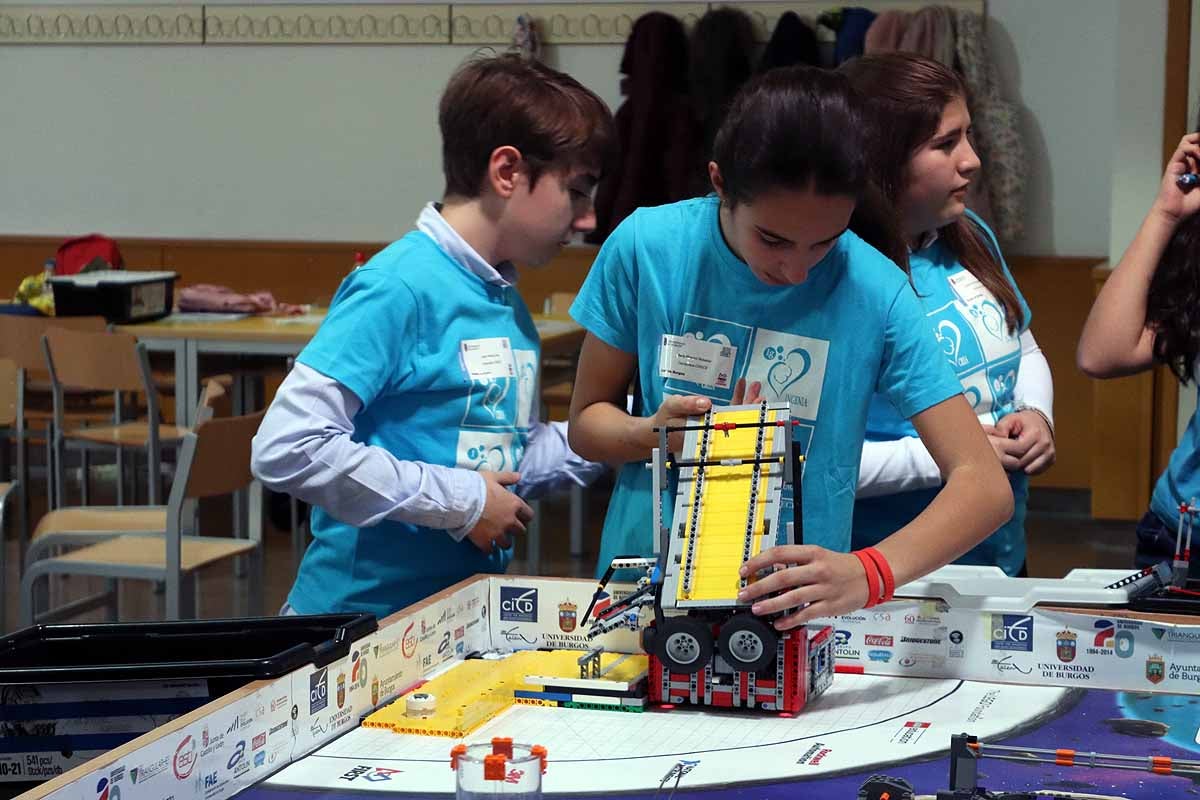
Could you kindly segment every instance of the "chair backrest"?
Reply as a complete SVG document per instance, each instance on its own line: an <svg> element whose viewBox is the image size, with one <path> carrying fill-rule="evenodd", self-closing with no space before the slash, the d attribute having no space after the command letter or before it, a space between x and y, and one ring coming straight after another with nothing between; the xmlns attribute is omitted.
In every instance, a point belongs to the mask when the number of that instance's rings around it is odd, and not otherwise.
<svg viewBox="0 0 1200 800"><path fill-rule="evenodd" d="M136 337L128 333L81 331L57 327L46 329L43 339L46 345L46 357L53 376L59 385L76 389L116 391L149 391L147 384L148 377L143 368L143 354L139 351Z"/></svg>
<svg viewBox="0 0 1200 800"><path fill-rule="evenodd" d="M14 360L7 358L0 358L0 427L7 427L13 425L17 418L17 389L18 367Z"/></svg>
<svg viewBox="0 0 1200 800"><path fill-rule="evenodd" d="M197 423L205 421L215 416L229 416L232 405L224 380L230 376L221 375L206 379L202 388L197 408Z"/></svg>
<svg viewBox="0 0 1200 800"><path fill-rule="evenodd" d="M185 439L181 457L181 469L176 478L184 481L180 495L172 486L171 499L172 506L178 501L225 495L244 488L254 480L251 471L251 442L266 413L265 409L250 415L230 417L214 417L200 422Z"/></svg>
<svg viewBox="0 0 1200 800"><path fill-rule="evenodd" d="M103 317L41 317L0 314L0 357L12 359L19 368L38 375L44 375L46 368L41 339L50 327L66 328L74 330L100 332L105 330L107 324Z"/></svg>

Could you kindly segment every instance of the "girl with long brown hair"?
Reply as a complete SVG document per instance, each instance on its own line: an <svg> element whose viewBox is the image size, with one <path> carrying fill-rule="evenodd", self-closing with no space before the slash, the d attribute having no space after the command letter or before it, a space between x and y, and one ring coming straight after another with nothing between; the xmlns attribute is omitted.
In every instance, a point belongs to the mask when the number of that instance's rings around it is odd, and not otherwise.
<svg viewBox="0 0 1200 800"><path fill-rule="evenodd" d="M1181 382L1195 384L1200 353L1200 213L1200 191L1190 181L1180 182L1182 176L1200 172L1200 133L1191 133L1183 138L1168 164L1157 196L1134 239L1106 282L1089 315L1078 346L1077 358L1080 368L1092 378L1113 378L1141 372L1157 364L1166 364ZM1194 413L1154 488L1149 508L1137 527L1137 565L1150 566L1173 556L1180 506L1200 496L1200 413ZM1192 578L1200 577L1200 566L1192 568Z"/></svg>
<svg viewBox="0 0 1200 800"><path fill-rule="evenodd" d="M983 221L965 207L968 190L979 175L981 163L971 143L966 86L954 71L935 61L910 54L892 53L862 57L841 67L866 104L868 125L868 163L874 180L893 207L909 248L909 270L929 323L1007 474L1014 494L1014 516L955 563L998 565L1012 576L1025 572L1024 518L1029 478L1053 464L1052 387L1048 365L1029 330L1030 312L1006 266L994 235ZM871 546L910 522L928 506L942 485L942 476L911 425L879 394L871 403L854 514L853 546Z"/></svg>

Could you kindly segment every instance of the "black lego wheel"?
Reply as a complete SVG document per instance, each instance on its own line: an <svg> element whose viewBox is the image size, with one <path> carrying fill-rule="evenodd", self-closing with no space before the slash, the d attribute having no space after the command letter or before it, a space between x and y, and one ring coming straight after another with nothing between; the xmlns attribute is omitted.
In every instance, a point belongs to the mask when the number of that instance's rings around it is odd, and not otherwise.
<svg viewBox="0 0 1200 800"><path fill-rule="evenodd" d="M655 653L655 646L657 635L657 628L652 624L642 629L640 636L640 641L642 648L647 654L651 654Z"/></svg>
<svg viewBox="0 0 1200 800"><path fill-rule="evenodd" d="M654 652L669 672L692 674L698 672L711 662L714 644L711 632L707 624L700 620L684 616L665 618L654 638Z"/></svg>
<svg viewBox="0 0 1200 800"><path fill-rule="evenodd" d="M775 662L777 654L778 637L770 625L759 618L743 613L731 617L721 628L717 642L718 652L734 670L749 672L758 672L767 668Z"/></svg>

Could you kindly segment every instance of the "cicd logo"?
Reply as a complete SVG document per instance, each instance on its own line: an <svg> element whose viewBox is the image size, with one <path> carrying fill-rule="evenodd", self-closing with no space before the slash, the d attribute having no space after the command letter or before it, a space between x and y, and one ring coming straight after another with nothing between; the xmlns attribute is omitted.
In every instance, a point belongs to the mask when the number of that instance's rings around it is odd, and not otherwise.
<svg viewBox="0 0 1200 800"><path fill-rule="evenodd" d="M178 745L173 758L173 770L177 780L183 780L189 777L195 765L196 742L189 733Z"/></svg>
<svg viewBox="0 0 1200 800"><path fill-rule="evenodd" d="M534 588L529 588L510 586L500 586L500 620L506 621L534 623L538 621L538 590Z"/></svg>
<svg viewBox="0 0 1200 800"><path fill-rule="evenodd" d="M413 631L416 623L410 623L402 635L401 647L403 656L407 659L412 658L415 654L418 641L417 635Z"/></svg>
<svg viewBox="0 0 1200 800"><path fill-rule="evenodd" d="M315 714L328 706L328 667L324 667L310 674L310 715Z"/></svg>

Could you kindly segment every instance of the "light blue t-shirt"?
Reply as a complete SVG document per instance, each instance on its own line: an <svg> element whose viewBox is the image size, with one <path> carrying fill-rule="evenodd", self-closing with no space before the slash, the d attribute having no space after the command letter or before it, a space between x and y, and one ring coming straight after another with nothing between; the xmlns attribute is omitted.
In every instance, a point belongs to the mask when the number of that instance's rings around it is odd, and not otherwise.
<svg viewBox="0 0 1200 800"><path fill-rule="evenodd" d="M354 420L353 440L385 449L398 459L477 470L515 470L520 465L536 390L540 345L534 322L514 286L488 283L452 259L426 234L415 230L391 245L344 279L318 332L297 360L348 387L364 404ZM365 529L339 522L317 507L312 510L313 541L303 558L288 601L300 614L326 610L367 611L383 616L479 572L503 572L511 556L511 549L485 554L467 539L455 541L447 532L389 520ZM459 350L463 341L505 338L512 352L513 377L469 378Z"/></svg>
<svg viewBox="0 0 1200 800"><path fill-rule="evenodd" d="M999 257L1005 276L1014 289L1024 318L1021 331L1009 332L1003 307L940 240L910 255L911 279L926 310L927 321L947 363L957 373L964 393L982 424L992 425L1013 411L1015 386L1021 359L1020 333L1029 328L1031 312L1003 260L993 234L977 216L967 213L988 237L992 252ZM853 547L858 548L874 545L910 522L933 501L937 488L906 492L857 500L854 512ZM954 563L996 565L1012 576L1018 573L1026 559L1024 524L1029 477L1022 472L1008 473L1014 497L1014 517ZM911 423L882 395L872 399L867 425L867 441L887 441L918 435Z"/></svg>
<svg viewBox="0 0 1200 800"><path fill-rule="evenodd" d="M760 282L726 244L719 226L716 196L635 211L607 238L570 312L588 330L609 345L636 356L645 415L655 412L667 394L708 396L718 404L729 404L735 380L762 381L764 398L791 402L795 437L807 459L803 479L803 540L843 552L849 548L851 516L869 400L874 391L883 392L910 416L963 391L923 324L923 311L901 269L851 232L843 234L802 285L775 288ZM622 467L604 525L598 569L602 573L614 556L652 554L651 475L641 462ZM705 340L735 349L728 390L660 376L660 342L664 334ZM787 508L778 528L782 534L791 515Z"/></svg>
<svg viewBox="0 0 1200 800"><path fill-rule="evenodd" d="M1158 479L1154 487L1151 499L1151 509L1172 532L1176 530L1180 515L1179 507L1182 502L1191 502L1193 498L1200 498L1200 407L1197 408L1176 447L1170 456L1166 470Z"/></svg>

